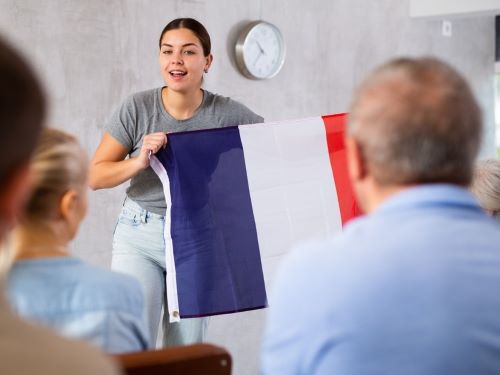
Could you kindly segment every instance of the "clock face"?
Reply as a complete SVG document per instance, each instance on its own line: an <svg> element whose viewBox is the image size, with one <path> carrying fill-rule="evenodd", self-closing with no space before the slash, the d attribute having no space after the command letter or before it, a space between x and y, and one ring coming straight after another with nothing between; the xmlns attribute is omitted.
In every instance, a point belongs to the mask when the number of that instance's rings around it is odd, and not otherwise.
<svg viewBox="0 0 500 375"><path fill-rule="evenodd" d="M242 72L245 76L255 79L265 79L273 77L280 71L285 59L285 44L282 35L278 28L269 23L260 21L250 24L240 37L236 46L236 61Z"/></svg>

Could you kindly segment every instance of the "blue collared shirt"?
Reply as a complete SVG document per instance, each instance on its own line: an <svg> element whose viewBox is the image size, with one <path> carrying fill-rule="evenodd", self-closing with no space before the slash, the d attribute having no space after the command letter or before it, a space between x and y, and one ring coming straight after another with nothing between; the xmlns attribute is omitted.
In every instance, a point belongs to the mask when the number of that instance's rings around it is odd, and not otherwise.
<svg viewBox="0 0 500 375"><path fill-rule="evenodd" d="M348 224L342 234L328 241L303 245L285 261L276 278L270 306L262 353L263 374L491 374L500 372L500 224L484 214L468 192L456 186L435 184L420 186L405 190L387 200L375 212Z"/></svg>
<svg viewBox="0 0 500 375"><path fill-rule="evenodd" d="M149 341L145 324L143 295L139 283L129 276L86 264L74 257L53 257L17 261L9 272L7 283L7 295L12 308L22 317L52 328L64 336L87 341L96 345L105 351L115 353L145 350Z"/></svg>

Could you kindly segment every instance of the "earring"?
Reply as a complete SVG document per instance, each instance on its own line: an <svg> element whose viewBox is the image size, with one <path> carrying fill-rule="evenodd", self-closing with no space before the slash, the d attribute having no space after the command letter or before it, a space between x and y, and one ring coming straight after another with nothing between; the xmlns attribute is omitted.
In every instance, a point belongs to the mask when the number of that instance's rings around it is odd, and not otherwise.
<svg viewBox="0 0 500 375"><path fill-rule="evenodd" d="M204 73L208 73L208 68L205 68L204 71Z"/></svg>

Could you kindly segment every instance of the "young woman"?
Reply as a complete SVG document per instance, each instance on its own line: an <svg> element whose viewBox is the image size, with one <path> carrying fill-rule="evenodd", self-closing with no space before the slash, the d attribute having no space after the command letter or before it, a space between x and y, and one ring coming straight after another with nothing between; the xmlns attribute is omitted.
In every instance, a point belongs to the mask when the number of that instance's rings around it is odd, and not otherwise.
<svg viewBox="0 0 500 375"><path fill-rule="evenodd" d="M156 152L167 144L167 133L238 125L262 122L262 118L241 104L228 98L214 94L202 89L203 75L209 71L212 61L210 37L204 26L194 19L180 18L172 21L163 29L159 42L159 63L165 86L134 94L128 98L114 114L106 127L106 131L91 163L90 186L94 189L113 187L131 179L127 194L114 235L112 268L137 277L144 287L151 337L154 343L157 336L162 307L166 310L165 283L165 247L163 235L166 206L161 183L149 165L149 155ZM163 326L164 330L163 346L187 344L202 341L206 319L187 319L177 323L168 323L168 314L164 314Z"/></svg>
<svg viewBox="0 0 500 375"><path fill-rule="evenodd" d="M68 254L68 244L75 236L87 210L87 163L85 154L74 137L54 129L45 129L34 154L31 166L33 173L33 191L25 212L13 234L14 264L8 275L8 298L15 311L23 317L55 329L62 335L91 342L105 351L113 353L144 350L148 347L149 338L144 315L144 300L140 285L132 277L85 264Z"/></svg>

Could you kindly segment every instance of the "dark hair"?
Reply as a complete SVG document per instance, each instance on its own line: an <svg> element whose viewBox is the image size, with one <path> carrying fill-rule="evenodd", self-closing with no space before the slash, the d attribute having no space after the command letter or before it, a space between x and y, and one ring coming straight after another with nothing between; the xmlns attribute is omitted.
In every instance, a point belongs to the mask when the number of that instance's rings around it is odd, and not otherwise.
<svg viewBox="0 0 500 375"><path fill-rule="evenodd" d="M0 185L14 172L16 167L29 160L38 138L45 117L46 105L43 91L39 82L32 70L18 52L5 41L0 38Z"/></svg>
<svg viewBox="0 0 500 375"><path fill-rule="evenodd" d="M359 143L370 172L380 185L427 183L451 183L465 186L471 181L474 163L480 144L482 126L481 111L465 79L451 66L435 58L400 58L391 61L378 69L361 85L354 98L350 113L348 133Z"/></svg>
<svg viewBox="0 0 500 375"><path fill-rule="evenodd" d="M171 30L179 29L183 28L188 29L194 33L200 42L203 48L204 56L208 56L211 52L211 42L210 37L205 27L201 23L196 20L192 18L178 18L173 20L166 25L162 31L159 41L159 46L161 49L161 42L163 37L165 33Z"/></svg>

